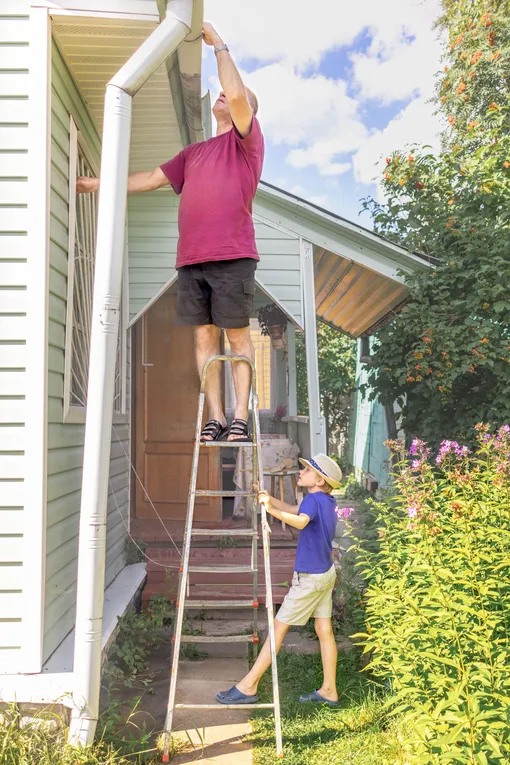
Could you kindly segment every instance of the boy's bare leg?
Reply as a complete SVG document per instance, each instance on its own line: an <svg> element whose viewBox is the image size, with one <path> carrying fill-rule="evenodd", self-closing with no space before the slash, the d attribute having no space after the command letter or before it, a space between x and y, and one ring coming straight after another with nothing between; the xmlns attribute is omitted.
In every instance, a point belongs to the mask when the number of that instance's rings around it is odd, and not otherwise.
<svg viewBox="0 0 510 765"><path fill-rule="evenodd" d="M268 636L253 666L249 672L236 686L241 692L249 696L255 695L261 678L265 672L271 665L271 658L269 638ZM278 653L284 638L290 626L275 618L274 625L276 652Z"/></svg>
<svg viewBox="0 0 510 765"><path fill-rule="evenodd" d="M320 646L323 669L323 683L321 688L317 689L319 694L330 701L338 701L338 697L336 685L336 677L337 657L338 653L336 641L332 628L332 623L331 618L315 618L315 630L320 642Z"/></svg>

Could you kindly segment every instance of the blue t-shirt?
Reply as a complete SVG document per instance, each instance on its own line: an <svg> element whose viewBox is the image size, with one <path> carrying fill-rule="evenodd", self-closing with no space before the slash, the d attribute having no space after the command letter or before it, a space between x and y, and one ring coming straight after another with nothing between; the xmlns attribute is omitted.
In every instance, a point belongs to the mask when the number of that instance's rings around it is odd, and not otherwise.
<svg viewBox="0 0 510 765"><path fill-rule="evenodd" d="M319 491L307 495L301 504L298 515L302 513L308 515L310 520L306 527L299 532L296 554L295 571L299 573L308 573L312 574L323 573L329 570L333 564L332 557L332 542L335 535L337 520L335 499L329 494Z"/></svg>

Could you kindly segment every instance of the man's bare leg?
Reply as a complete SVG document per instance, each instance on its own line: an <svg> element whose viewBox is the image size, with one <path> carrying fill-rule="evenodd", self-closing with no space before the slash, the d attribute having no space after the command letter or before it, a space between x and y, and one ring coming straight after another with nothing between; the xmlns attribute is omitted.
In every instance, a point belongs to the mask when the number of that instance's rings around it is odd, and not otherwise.
<svg viewBox="0 0 510 765"><path fill-rule="evenodd" d="M315 630L320 642L321 656L323 668L323 683L321 688L317 689L319 694L323 697L331 701L338 701L338 695L336 685L336 671L338 650L334 634L332 628L332 623L331 618L315 618Z"/></svg>
<svg viewBox="0 0 510 765"><path fill-rule="evenodd" d="M198 370L200 377L205 363L211 357L220 354L220 329L213 325L203 325L195 327L196 347L196 354ZM226 425L226 419L224 414L221 394L220 377L220 362L215 362L209 366L207 371L206 392L206 398L208 409L208 415L210 419L214 419L221 423L224 428Z"/></svg>
<svg viewBox="0 0 510 765"><path fill-rule="evenodd" d="M251 387L251 369L248 364L241 362L233 362L232 367L233 379L236 398L236 405L234 417L248 421L250 391ZM254 347L251 338L249 327L235 329L227 329L226 331L230 346L233 354L246 356L253 361L255 357ZM235 440L235 436L231 436L228 440Z"/></svg>
<svg viewBox="0 0 510 765"><path fill-rule="evenodd" d="M261 678L265 672L271 665L271 658L269 637L267 638L253 666L249 672L236 686L241 692L249 696L255 695ZM275 618L274 625L276 653L278 653L284 638L290 626Z"/></svg>

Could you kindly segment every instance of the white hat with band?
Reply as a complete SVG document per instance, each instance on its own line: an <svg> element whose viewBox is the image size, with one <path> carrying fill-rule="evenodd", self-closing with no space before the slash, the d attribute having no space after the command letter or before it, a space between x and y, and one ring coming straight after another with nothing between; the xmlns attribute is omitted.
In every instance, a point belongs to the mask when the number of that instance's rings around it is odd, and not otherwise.
<svg viewBox="0 0 510 765"><path fill-rule="evenodd" d="M319 475L335 490L341 486L342 472L340 468L336 462L325 454L319 454L308 460L300 458L299 460L301 464L308 467L313 470Z"/></svg>

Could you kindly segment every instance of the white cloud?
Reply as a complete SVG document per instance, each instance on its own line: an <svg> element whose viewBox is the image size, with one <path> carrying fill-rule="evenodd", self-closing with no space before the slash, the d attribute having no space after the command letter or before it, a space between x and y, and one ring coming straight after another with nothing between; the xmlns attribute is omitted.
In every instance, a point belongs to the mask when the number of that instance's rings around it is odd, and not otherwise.
<svg viewBox="0 0 510 765"><path fill-rule="evenodd" d="M358 115L358 102L347 94L347 84L342 80L329 79L320 74L308 77L303 76L289 63L277 63L264 66L248 75L242 71L243 80L257 93L260 104L259 116L265 136L273 143L293 147L288 156L288 162L295 168L316 166L323 175L340 175L348 171L351 163L335 161L340 157L358 149L369 134ZM217 78L211 78L211 83L215 89L219 89Z"/></svg>
<svg viewBox="0 0 510 765"><path fill-rule="evenodd" d="M259 0L248 9L232 0L205 0L205 17L213 23L241 65L243 59L257 59L262 65L248 74L242 72L244 80L259 96L260 118L266 138L273 144L288 147L287 163L296 170L316 169L328 183L348 172L352 166L357 182L370 183L376 174L374 165L380 156L408 143L437 143L438 121L432 114L433 106L427 103L440 62L440 47L431 26L440 13L440 0L365 0L354 4L344 0L314 0L313 6L303 0ZM317 72L317 65L326 53L343 48L354 50L361 34L368 36L370 42L364 53L350 53L351 70L342 74L350 80L326 77ZM383 130L369 130L362 116L370 113L371 103L388 104L413 99Z"/></svg>
<svg viewBox="0 0 510 765"><path fill-rule="evenodd" d="M307 198L311 203L321 207L326 207L328 202L328 198L327 195L320 195L314 196L312 195Z"/></svg>
<svg viewBox="0 0 510 765"><path fill-rule="evenodd" d="M422 98L417 98L409 104L382 130L375 131L355 154L353 158L354 176L357 181L363 183L372 183L374 178L378 174L375 165L380 159L398 148L402 150L407 143L430 144L434 150L439 150L439 141L438 134L442 126L439 118L432 113L432 107Z"/></svg>
<svg viewBox="0 0 510 765"><path fill-rule="evenodd" d="M314 0L313 4L300 0L257 0L257 4L242 5L231 0L205 0L205 18L213 23L221 36L230 45L236 57L253 58L263 61L279 61L285 59L300 66L318 62L325 51L350 44L366 29L372 34L374 52L389 50L401 40L403 29L406 35L419 34L423 28L424 18L434 20L438 15L437 10L440 0L428 0L427 4L420 0L365 0L355 3L345 0Z"/></svg>

